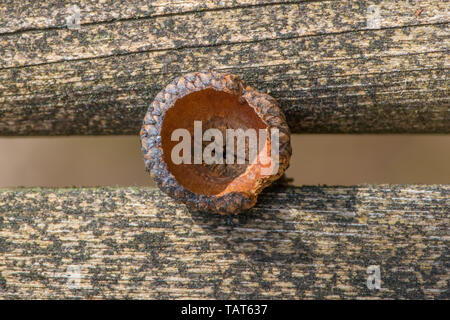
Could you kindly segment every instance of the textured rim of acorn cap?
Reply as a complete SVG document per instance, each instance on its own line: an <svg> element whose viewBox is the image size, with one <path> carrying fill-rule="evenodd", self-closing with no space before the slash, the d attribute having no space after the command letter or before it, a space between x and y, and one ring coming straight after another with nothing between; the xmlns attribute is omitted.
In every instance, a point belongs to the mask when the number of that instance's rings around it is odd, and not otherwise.
<svg viewBox="0 0 450 320"><path fill-rule="evenodd" d="M225 214L236 213L254 207L258 195L262 190L280 177L288 167L292 151L290 143L290 132L285 117L274 98L266 94L258 92L247 85L235 75L212 71L203 73L197 72L186 74L174 80L156 95L155 99L149 107L144 119L140 134L143 155L146 168L160 189L176 200L183 202L191 208L203 211L210 211ZM174 106L176 101L189 94L209 88L236 95L245 99L249 106L253 108L258 117L270 128L279 128L279 169L277 174L260 177L257 188L246 192L231 192L220 196L197 194L180 185L164 161L161 134L162 126L165 114L168 110Z"/></svg>

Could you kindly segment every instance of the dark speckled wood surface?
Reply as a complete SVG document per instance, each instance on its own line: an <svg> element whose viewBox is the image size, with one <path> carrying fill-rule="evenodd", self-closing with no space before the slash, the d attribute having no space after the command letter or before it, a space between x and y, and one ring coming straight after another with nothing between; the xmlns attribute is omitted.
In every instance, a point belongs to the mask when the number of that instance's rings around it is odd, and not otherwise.
<svg viewBox="0 0 450 320"><path fill-rule="evenodd" d="M448 26L447 3L443 1L279 1L265 0L207 1L129 1L122 3L110 1L80 3L80 29L72 30L65 27L69 5L47 0L34 3L27 1L7 1L0 9L0 135L137 134L148 105L162 88L173 79L188 72L214 70L236 74L256 90L267 93L276 98L287 119L292 133L449 133L448 66ZM423 8L421 14L414 17L417 7Z"/></svg>
<svg viewBox="0 0 450 320"><path fill-rule="evenodd" d="M211 213L191 212L155 189L139 188L47 189L18 189L0 191L0 298L126 298L173 299L178 298L207 299L256 298L260 299L337 298L449 298L449 236L449 186L390 185L368 186L349 187L274 187L262 193L257 206L245 213L228 218ZM381 289L370 290L367 286L367 268L372 265L379 266L381 274Z"/></svg>

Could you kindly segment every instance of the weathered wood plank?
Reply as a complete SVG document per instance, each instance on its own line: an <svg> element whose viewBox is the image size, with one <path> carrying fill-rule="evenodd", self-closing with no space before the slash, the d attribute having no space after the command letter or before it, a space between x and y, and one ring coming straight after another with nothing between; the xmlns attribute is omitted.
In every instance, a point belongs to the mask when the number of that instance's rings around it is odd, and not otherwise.
<svg viewBox="0 0 450 320"><path fill-rule="evenodd" d="M0 118L0 132L7 135L102 134L135 134L138 130L147 106L157 92L172 78L184 72L213 68L238 74L254 87L270 93L276 98L287 115L292 132L429 132L449 133L448 67L445 61L446 53L438 49L422 53L419 47L412 54L398 46L406 43L394 41L388 30L363 32L352 37L337 34L335 49L341 52L350 51L340 58L333 57L333 53L322 49L326 36L223 46L211 48L181 49L174 52L163 51L149 52L135 55L115 56L107 58L45 65L0 71ZM375 41L371 52L358 58L351 52L359 50L362 39L369 41L378 35L380 42L395 48L383 50ZM423 30L415 28L411 30L412 43L423 38ZM439 27L432 27L438 34ZM233 55L234 50L241 54Z"/></svg>
<svg viewBox="0 0 450 320"><path fill-rule="evenodd" d="M349 0L339 1L297 0L224 0L220 1L208 0L204 1L144 0L135 0L124 2L111 0L99 1L84 0L76 3L66 3L56 0L45 0L37 2L32 2L25 0L4 0L0 5L0 34L4 34L66 27L66 18L74 13L69 8L75 4L80 10L80 26L86 26L96 24L105 24L117 21L137 20L176 15L189 15L193 13L199 13L215 11L223 11L227 9L252 9L268 6L292 7L298 9L287 12L286 21L292 22L293 17L299 26L304 26L306 21L314 22L315 16L322 16L324 10L335 19L334 23L353 29L357 27L362 28L366 27L366 18L369 6L378 5L380 12L380 27L402 26L419 24L424 21L431 23L444 22L448 20L445 2L431 0L394 2L390 1L381 2L372 0L354 1ZM421 7L422 11L419 17L414 16L415 11ZM306 27L313 27L314 23Z"/></svg>
<svg viewBox="0 0 450 320"><path fill-rule="evenodd" d="M190 213L155 189L139 188L66 189L29 189L1 190L0 198L0 298L285 298L449 298L449 194L450 186L383 186L273 188L263 193L257 206L250 211L228 220L224 217L205 213ZM367 269L369 265L381 266L381 290L369 290L367 286Z"/></svg>
<svg viewBox="0 0 450 320"><path fill-rule="evenodd" d="M273 0L222 0L218 1L212 0L199 1L191 0L182 1L172 0L129 0L125 2L120 1L108 0L99 1L85 0L79 1L75 3L65 3L58 0L45 0L37 2L30 2L26 0L4 0L0 5L0 16L7 17L0 21L0 33L7 33L20 32L39 29L62 28L66 27L66 17L72 13L69 8L75 4L80 10L80 25L87 25L112 21L138 19L147 19L153 17L182 14L222 9L227 8L237 8L257 6L272 4L282 4L307 2L312 0L287 1Z"/></svg>
<svg viewBox="0 0 450 320"><path fill-rule="evenodd" d="M139 19L87 25L78 31L70 30L66 28L58 30L44 30L1 36L0 44L2 60L0 67L6 68L79 59L95 58L117 54L127 54L147 51L177 49L187 47L199 47L260 41L271 39L295 38L320 34L330 34L369 29L367 25L368 17L367 6L376 2L370 1L357 4L353 0L344 2L310 2L299 4L277 4L270 6L259 6L248 8L236 8L192 13L183 15L158 17L143 21ZM410 5L406 0L399 3L389 2L380 7L375 28L397 28L413 25L434 24L448 22L449 17L445 20L443 13L446 9L446 3L439 1L424 1L429 15L416 19ZM423 42L429 43L431 39L416 39L416 49L425 49ZM427 37L446 39L442 33L435 35L431 32L426 32ZM330 42L322 45L331 50ZM441 43L434 43L443 48ZM434 48L427 48L430 52Z"/></svg>
<svg viewBox="0 0 450 320"><path fill-rule="evenodd" d="M427 1L420 4L425 8L420 17L414 17L413 8L404 3L390 2L378 4L381 11L379 23L373 30L368 30L368 7L376 2L345 2L313 1L298 3L280 3L228 8L159 16L142 19L128 19L111 22L86 23L79 31L58 28L8 33L0 36L1 65L0 74L0 134L8 135L107 134L136 134L145 110L157 91L174 77L186 72L211 69L236 73L257 89L272 94L286 113L293 132L311 132L378 133L383 132L450 133L448 65L448 19L443 2Z"/></svg>

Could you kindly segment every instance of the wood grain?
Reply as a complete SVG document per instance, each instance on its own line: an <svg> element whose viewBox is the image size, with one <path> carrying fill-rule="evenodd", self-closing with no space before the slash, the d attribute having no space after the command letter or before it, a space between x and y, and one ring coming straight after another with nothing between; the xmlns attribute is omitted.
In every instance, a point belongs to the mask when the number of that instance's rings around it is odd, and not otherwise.
<svg viewBox="0 0 450 320"><path fill-rule="evenodd" d="M80 24L85 25L137 19L144 19L161 16L177 15L198 12L217 10L228 8L234 8L260 6L275 4L286 4L293 3L310 2L311 0L288 1L272 0L223 0L219 1L211 0L202 1L188 0L184 1L170 0L129 0L125 2L121 1L107 0L98 1L86 0L79 1L75 3L65 3L58 0L44 0L37 3L31 3L26 0L4 0L0 6L0 15L8 17L0 22L0 33L8 33L21 32L40 29L61 28L66 27L66 17L71 14L70 7L76 4L80 10Z"/></svg>
<svg viewBox="0 0 450 320"><path fill-rule="evenodd" d="M257 206L248 212L231 218L206 213L190 212L156 190L147 188L33 189L13 189L0 191L0 298L170 298L226 299L231 298L335 299L340 298L421 298L449 298L449 186L388 185L351 187L275 187L263 193ZM369 290L366 284L369 265L381 266L381 290Z"/></svg>
<svg viewBox="0 0 450 320"><path fill-rule="evenodd" d="M191 0L182 1L170 0L130 0L125 2L110 0L97 1L83 0L75 3L63 2L56 0L47 0L31 3L26 0L4 0L0 5L0 16L5 18L0 21L0 34L7 34L48 29L66 28L66 17L72 14L70 7L76 4L80 10L80 24L84 26L153 18L186 15L194 13L215 12L223 12L228 9L251 9L272 6L288 7L293 6L298 8L297 12L293 11L287 13L297 15L300 19L296 22L303 24L306 19L315 19L311 12L318 9L325 10L342 24L355 29L355 22L360 21L360 27L365 27L365 17L368 7L377 4L380 8L380 27L387 27L395 25L399 26L419 24L424 20L431 23L448 21L448 11L444 2L431 0L390 2L370 1L365 0L356 2L348 0L340 1L308 0L225 0L218 1L212 0L199 1ZM420 17L414 17L415 10L420 7L422 11ZM315 14L326 16L318 10ZM293 18L286 15L288 19Z"/></svg>
<svg viewBox="0 0 450 320"><path fill-rule="evenodd" d="M81 3L82 16L80 30L68 30L61 21L67 7L53 6L51 1L44 1L36 12L21 1L16 10L30 15L23 24L9 23L18 17L5 15L10 3L2 5L0 12L3 21L0 37L0 134L7 135L126 134L137 134L147 106L159 90L173 78L187 72L213 69L237 74L256 89L274 95L287 116L292 132L327 133L446 133L450 132L448 65L448 13L444 1L421 1L423 12L415 18L415 7L407 2L349 1L315 1L281 2L256 1L218 2L214 1L171 3L162 10L163 1L146 6L137 0L127 9L118 3L107 14L104 9L108 4ZM368 9L376 4L380 11L376 25ZM46 20L41 18L50 10L55 12Z"/></svg>

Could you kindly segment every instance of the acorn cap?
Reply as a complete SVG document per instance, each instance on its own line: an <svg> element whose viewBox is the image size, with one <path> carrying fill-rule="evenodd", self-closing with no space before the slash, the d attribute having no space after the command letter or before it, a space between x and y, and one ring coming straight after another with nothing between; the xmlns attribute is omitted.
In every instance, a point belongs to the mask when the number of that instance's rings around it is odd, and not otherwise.
<svg viewBox="0 0 450 320"><path fill-rule="evenodd" d="M184 203L192 209L215 212L223 214L237 213L250 208L255 205L258 195L262 190L280 177L288 167L292 151L290 143L290 132L284 115L273 98L266 94L257 92L234 75L211 71L205 73L197 72L184 75L174 80L156 95L145 116L140 134L143 155L146 168L160 189L176 200ZM213 127L223 133L228 129L261 129L269 132L265 145L267 153L272 149L271 133L275 127L279 133L279 147L278 170L270 175L261 174L264 164L250 162L247 157L245 164L189 164L185 163L175 164L171 159L173 147L179 142L171 140L174 129L183 128L194 134L194 121L202 121L202 132ZM247 139L245 149L249 149Z"/></svg>

